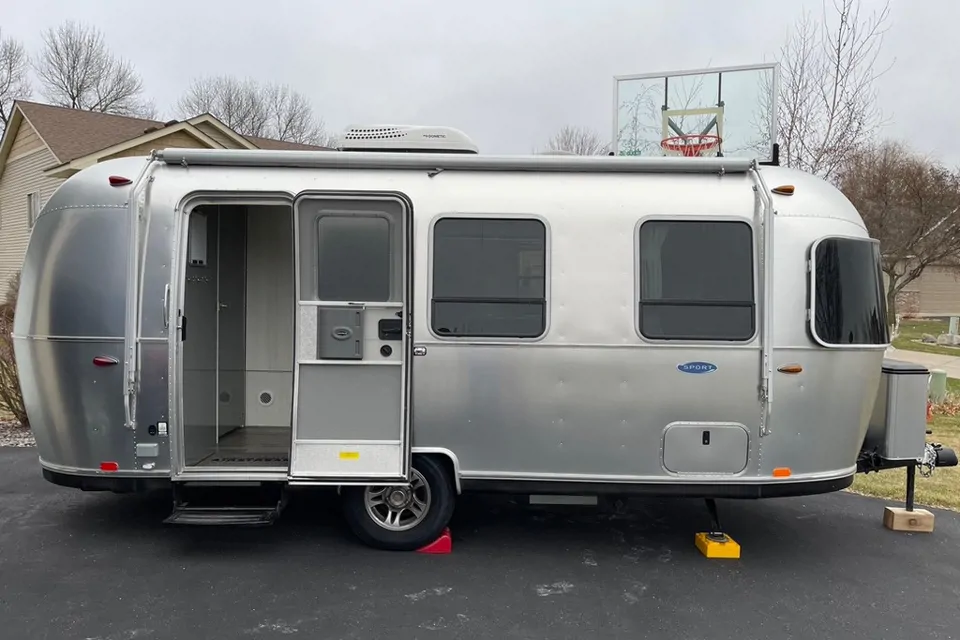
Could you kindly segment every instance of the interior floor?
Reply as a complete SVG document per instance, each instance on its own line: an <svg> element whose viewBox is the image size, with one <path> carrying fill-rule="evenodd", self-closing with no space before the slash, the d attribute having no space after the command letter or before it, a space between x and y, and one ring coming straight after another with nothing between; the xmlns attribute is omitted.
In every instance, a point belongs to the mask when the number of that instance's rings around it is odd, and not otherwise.
<svg viewBox="0 0 960 640"><path fill-rule="evenodd" d="M254 467L287 467L289 462L290 438L291 432L289 427L264 427L248 426L231 431L221 436L218 443L208 449L190 452L196 456L193 460L187 460L187 466Z"/></svg>

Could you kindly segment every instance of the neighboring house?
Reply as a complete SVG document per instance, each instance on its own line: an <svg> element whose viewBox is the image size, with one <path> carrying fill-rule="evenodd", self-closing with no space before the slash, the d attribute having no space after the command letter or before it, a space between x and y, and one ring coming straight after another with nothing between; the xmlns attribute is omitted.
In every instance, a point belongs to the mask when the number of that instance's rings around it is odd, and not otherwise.
<svg viewBox="0 0 960 640"><path fill-rule="evenodd" d="M905 286L898 295L897 306L899 314L913 316L960 316L960 268L933 264L926 267L919 277Z"/></svg>
<svg viewBox="0 0 960 640"><path fill-rule="evenodd" d="M325 149L321 147L241 135L207 113L182 121L163 122L66 108L25 101L16 101L0 146L0 299L5 299L8 281L21 267L33 222L46 201L65 179L84 168L107 159L148 154L151 150L171 147L247 149Z"/></svg>

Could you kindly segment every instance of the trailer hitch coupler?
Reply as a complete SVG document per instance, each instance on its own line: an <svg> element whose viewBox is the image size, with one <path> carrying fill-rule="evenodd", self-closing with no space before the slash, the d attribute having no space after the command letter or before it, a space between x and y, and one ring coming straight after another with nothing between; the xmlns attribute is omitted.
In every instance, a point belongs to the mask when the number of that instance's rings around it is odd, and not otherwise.
<svg viewBox="0 0 960 640"><path fill-rule="evenodd" d="M958 465L958 458L957 454L953 449L941 446L936 451L935 467L952 467Z"/></svg>

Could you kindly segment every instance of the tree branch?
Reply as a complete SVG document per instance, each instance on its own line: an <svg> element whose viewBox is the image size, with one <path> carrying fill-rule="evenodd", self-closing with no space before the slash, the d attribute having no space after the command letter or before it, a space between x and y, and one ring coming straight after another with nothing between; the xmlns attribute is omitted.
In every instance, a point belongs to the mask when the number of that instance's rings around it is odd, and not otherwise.
<svg viewBox="0 0 960 640"><path fill-rule="evenodd" d="M95 27L83 25L72 21L65 21L55 28L46 29L42 34L43 45L40 53L33 62L34 70L41 85L44 97L53 104L71 108L147 118L155 117L156 109L152 102L143 99L143 82L129 62L113 56L108 49L101 32Z"/></svg>

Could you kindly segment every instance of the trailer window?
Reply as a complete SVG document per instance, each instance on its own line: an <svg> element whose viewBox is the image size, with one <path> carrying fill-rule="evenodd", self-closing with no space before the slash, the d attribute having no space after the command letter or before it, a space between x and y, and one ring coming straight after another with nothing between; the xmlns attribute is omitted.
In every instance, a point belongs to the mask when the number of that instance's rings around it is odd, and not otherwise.
<svg viewBox="0 0 960 640"><path fill-rule="evenodd" d="M740 341L749 339L755 334L755 307L752 229L747 223L736 221L649 221L642 224L639 231L639 273L640 277L639 330L643 336L654 339L685 340L717 340Z"/></svg>
<svg viewBox="0 0 960 640"><path fill-rule="evenodd" d="M317 277L318 299L328 301L355 301L378 302L389 300L391 289L391 257L390 224L386 217L367 215L324 215L318 218L318 270Z"/></svg>
<svg viewBox="0 0 960 640"><path fill-rule="evenodd" d="M545 329L545 254L546 232L544 224L537 220L519 219L444 218L435 223L433 235L433 271L431 325L436 333L443 336L532 338L542 335Z"/></svg>
<svg viewBox="0 0 960 640"><path fill-rule="evenodd" d="M817 243L814 256L813 319L814 337L821 343L831 345L886 345L889 341L889 335L881 269L879 244L872 240L848 238L828 238Z"/></svg>

